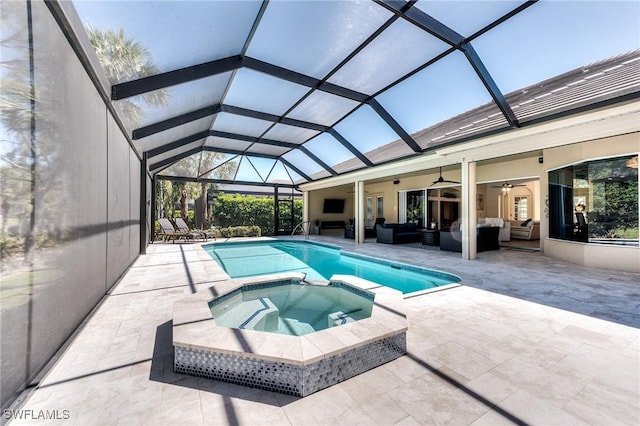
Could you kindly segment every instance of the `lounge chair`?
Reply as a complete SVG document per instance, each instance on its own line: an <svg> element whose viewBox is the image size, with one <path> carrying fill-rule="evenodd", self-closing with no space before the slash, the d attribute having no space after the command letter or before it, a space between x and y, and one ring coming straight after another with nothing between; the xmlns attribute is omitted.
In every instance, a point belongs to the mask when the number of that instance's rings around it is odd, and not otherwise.
<svg viewBox="0 0 640 426"><path fill-rule="evenodd" d="M193 232L188 231L184 232L179 230L176 230L169 220L166 218L158 218L158 222L161 228L159 234L163 241L171 240L173 242L180 239L190 239L193 241L195 241L197 237L198 239L203 238L201 234Z"/></svg>
<svg viewBox="0 0 640 426"><path fill-rule="evenodd" d="M199 234L201 239L202 237L206 242L208 238L208 234L204 231L200 230L194 230L190 229L184 220L180 217L179 217L175 219L175 223L177 228L179 232ZM215 235L214 238L215 240Z"/></svg>

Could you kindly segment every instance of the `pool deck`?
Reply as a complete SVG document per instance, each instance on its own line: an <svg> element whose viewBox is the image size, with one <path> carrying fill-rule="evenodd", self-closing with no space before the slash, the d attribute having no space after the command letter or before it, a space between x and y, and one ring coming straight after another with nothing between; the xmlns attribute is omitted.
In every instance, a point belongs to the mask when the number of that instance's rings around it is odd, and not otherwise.
<svg viewBox="0 0 640 426"><path fill-rule="evenodd" d="M172 314L174 302L199 291L209 291L228 277L197 244L151 244L72 338L46 376L39 381L20 408L38 413L42 410L67 410L69 420L50 420L54 424L97 425L178 424L182 425L229 424L254 425L343 425L442 424L467 425L537 424L640 425L640 275L580 267L532 252L506 249L480 253L477 261L462 261L459 254L371 243L356 245L350 240L323 236L311 239L341 245L346 250L456 273L464 279L458 287L405 299L408 326L407 355L331 387L303 398L173 373ZM14 425L48 422L12 421Z"/></svg>

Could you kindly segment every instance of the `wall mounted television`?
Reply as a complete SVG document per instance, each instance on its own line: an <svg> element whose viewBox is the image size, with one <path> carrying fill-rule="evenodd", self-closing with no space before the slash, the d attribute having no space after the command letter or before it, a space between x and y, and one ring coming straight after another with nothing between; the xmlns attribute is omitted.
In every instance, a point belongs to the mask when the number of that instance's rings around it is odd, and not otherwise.
<svg viewBox="0 0 640 426"><path fill-rule="evenodd" d="M343 213L344 209L345 199L330 199L326 198L328 199L324 199L323 209L323 213Z"/></svg>

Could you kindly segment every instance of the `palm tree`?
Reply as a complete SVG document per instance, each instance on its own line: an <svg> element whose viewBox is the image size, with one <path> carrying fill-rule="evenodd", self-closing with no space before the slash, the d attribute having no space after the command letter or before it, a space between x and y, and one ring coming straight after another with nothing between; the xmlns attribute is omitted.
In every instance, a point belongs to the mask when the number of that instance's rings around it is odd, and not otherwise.
<svg viewBox="0 0 640 426"><path fill-rule="evenodd" d="M157 74L161 71L153 63L150 53L141 43L126 36L122 27L116 30L112 29L102 30L88 25L87 30L89 38L104 69L111 84L116 84ZM119 101L126 116L130 121L132 128L138 128L143 118L143 111L141 102L152 106L161 107L169 104L169 95L166 89L159 89L140 96Z"/></svg>

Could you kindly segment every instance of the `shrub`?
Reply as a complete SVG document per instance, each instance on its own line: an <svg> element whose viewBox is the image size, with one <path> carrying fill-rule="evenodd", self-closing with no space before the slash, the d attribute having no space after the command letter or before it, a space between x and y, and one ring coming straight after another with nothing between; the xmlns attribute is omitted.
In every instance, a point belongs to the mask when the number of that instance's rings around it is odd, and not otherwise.
<svg viewBox="0 0 640 426"><path fill-rule="evenodd" d="M213 206L214 224L223 228L243 226L258 226L262 235L272 235L275 233L274 212L274 201L273 197L257 197L249 195L238 195L220 194L216 199ZM301 221L302 213L302 200L296 199L294 202L294 226ZM288 212L281 211L283 217Z"/></svg>
<svg viewBox="0 0 640 426"><path fill-rule="evenodd" d="M254 225L252 226L241 226L221 228L214 228L207 232L213 232L216 238L246 237L257 237L261 236L261 231L260 227Z"/></svg>
<svg viewBox="0 0 640 426"><path fill-rule="evenodd" d="M24 240L20 240L16 238L8 237L0 239L0 252L2 258L18 254L24 251Z"/></svg>

